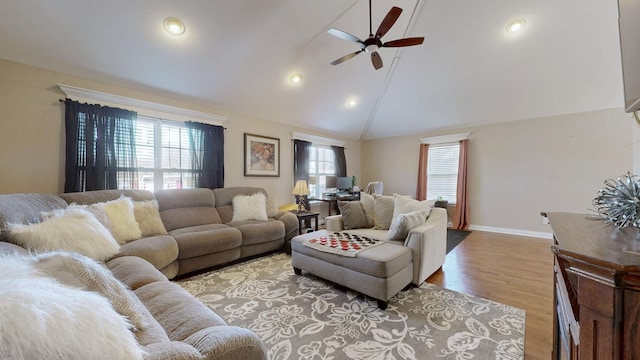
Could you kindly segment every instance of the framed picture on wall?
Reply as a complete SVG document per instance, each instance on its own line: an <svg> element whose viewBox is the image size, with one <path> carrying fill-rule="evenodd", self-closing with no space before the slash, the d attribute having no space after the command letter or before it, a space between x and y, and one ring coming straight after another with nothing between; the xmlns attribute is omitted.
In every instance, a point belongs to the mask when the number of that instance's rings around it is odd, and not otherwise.
<svg viewBox="0 0 640 360"><path fill-rule="evenodd" d="M280 139L253 134L245 133L244 136L244 176L265 176L280 177Z"/></svg>

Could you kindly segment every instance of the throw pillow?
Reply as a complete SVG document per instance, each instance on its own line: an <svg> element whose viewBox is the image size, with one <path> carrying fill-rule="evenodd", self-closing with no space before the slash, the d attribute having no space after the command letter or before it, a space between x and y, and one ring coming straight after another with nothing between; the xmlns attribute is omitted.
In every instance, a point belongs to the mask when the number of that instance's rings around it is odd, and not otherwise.
<svg viewBox="0 0 640 360"><path fill-rule="evenodd" d="M252 195L237 195L232 199L233 209L233 214L232 221L255 220L260 220L267 221L268 219L266 209L266 196L260 192Z"/></svg>
<svg viewBox="0 0 640 360"><path fill-rule="evenodd" d="M267 216L271 218L275 218L278 214L279 213L278 206L278 200L272 197L267 197L266 200L266 208Z"/></svg>
<svg viewBox="0 0 640 360"><path fill-rule="evenodd" d="M129 198L123 196L118 199L102 203L94 204L97 206L101 206L104 210L108 218L111 225L111 232L115 239L121 244L141 238L142 234L140 227L135 217L133 201Z"/></svg>
<svg viewBox="0 0 640 360"><path fill-rule="evenodd" d="M38 275L35 269L26 266L27 256L3 257L0 261L0 297L3 301L0 311L0 332L2 336L0 351L0 358L11 359L143 359L144 353L138 345L129 323L114 310L107 299L93 292L65 286L50 278ZM22 270L19 274L16 269Z"/></svg>
<svg viewBox="0 0 640 360"><path fill-rule="evenodd" d="M388 230L391 224L393 213L394 198L391 196L379 195L374 197L374 229Z"/></svg>
<svg viewBox="0 0 640 360"><path fill-rule="evenodd" d="M367 219L368 228L374 227L374 214L375 200L372 195L361 192L360 195L360 202L364 211L365 215Z"/></svg>
<svg viewBox="0 0 640 360"><path fill-rule="evenodd" d="M421 225L425 222L428 215L425 209L398 215L398 216L393 219L387 234L386 240L404 240L408 235L410 230L417 226Z"/></svg>
<svg viewBox="0 0 640 360"><path fill-rule="evenodd" d="M52 217L39 223L25 225L21 224L11 224L7 226L10 241L15 243L35 252L44 252L58 250L65 250L80 253L100 262L110 258L119 251L119 245L109 231L90 213L80 209L69 212L62 213L58 216Z"/></svg>
<svg viewBox="0 0 640 360"><path fill-rule="evenodd" d="M66 213L71 212L78 210L83 211L87 211L94 215L99 222L106 228L110 231L111 225L108 218L106 213L102 207L94 204L92 205L82 205L75 203L71 203L67 208L61 209L57 209L47 212L42 212L41 215L43 220L49 219L55 217L63 215Z"/></svg>
<svg viewBox="0 0 640 360"><path fill-rule="evenodd" d="M360 201L338 201L338 207L342 216L343 222L343 226L344 230L355 229L372 227L368 225L367 219Z"/></svg>
<svg viewBox="0 0 640 360"><path fill-rule="evenodd" d="M393 218L395 219L398 215L420 210L427 210L427 216L430 214L433 202L425 200L423 201L416 200L411 198L397 195L394 195L394 203Z"/></svg>
<svg viewBox="0 0 640 360"><path fill-rule="evenodd" d="M149 200L147 201L140 201L134 202L134 213L135 219L139 226L141 231L141 237L146 237L160 235L166 235L167 232L160 216L158 204L156 200Z"/></svg>

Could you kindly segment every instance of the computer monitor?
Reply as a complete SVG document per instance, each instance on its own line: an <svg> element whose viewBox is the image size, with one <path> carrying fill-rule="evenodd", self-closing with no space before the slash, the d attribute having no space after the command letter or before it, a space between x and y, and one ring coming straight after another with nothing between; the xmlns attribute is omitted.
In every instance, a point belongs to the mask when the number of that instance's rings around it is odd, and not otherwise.
<svg viewBox="0 0 640 360"><path fill-rule="evenodd" d="M337 177L336 182L336 187L338 190L349 191L352 189L353 183L353 177Z"/></svg>

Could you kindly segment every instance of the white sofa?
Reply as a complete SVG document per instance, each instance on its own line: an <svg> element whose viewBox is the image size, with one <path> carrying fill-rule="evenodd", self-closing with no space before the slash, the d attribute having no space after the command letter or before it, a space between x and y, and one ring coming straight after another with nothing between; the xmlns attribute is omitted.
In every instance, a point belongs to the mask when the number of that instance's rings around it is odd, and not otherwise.
<svg viewBox="0 0 640 360"><path fill-rule="evenodd" d="M325 219L327 231L332 232L345 232L380 240L388 241L408 247L412 250L413 260L413 278L412 283L418 286L422 284L426 279L440 268L444 264L446 253L447 223L448 219L446 209L432 207L428 216L425 222L409 230L408 234L404 240L387 240L389 229L376 229L375 227L363 228L355 228L345 229L343 215L338 215L330 216Z"/></svg>

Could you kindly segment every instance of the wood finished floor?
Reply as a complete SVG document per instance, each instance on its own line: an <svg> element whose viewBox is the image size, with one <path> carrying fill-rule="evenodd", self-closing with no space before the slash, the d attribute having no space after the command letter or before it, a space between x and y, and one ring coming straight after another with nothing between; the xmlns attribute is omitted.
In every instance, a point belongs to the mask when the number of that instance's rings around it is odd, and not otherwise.
<svg viewBox="0 0 640 360"><path fill-rule="evenodd" d="M448 254L442 269L433 274L427 281L443 287L514 306L526 310L525 339L525 359L550 359L552 349L553 256L550 250L551 240L485 232L473 231L464 241Z"/></svg>

